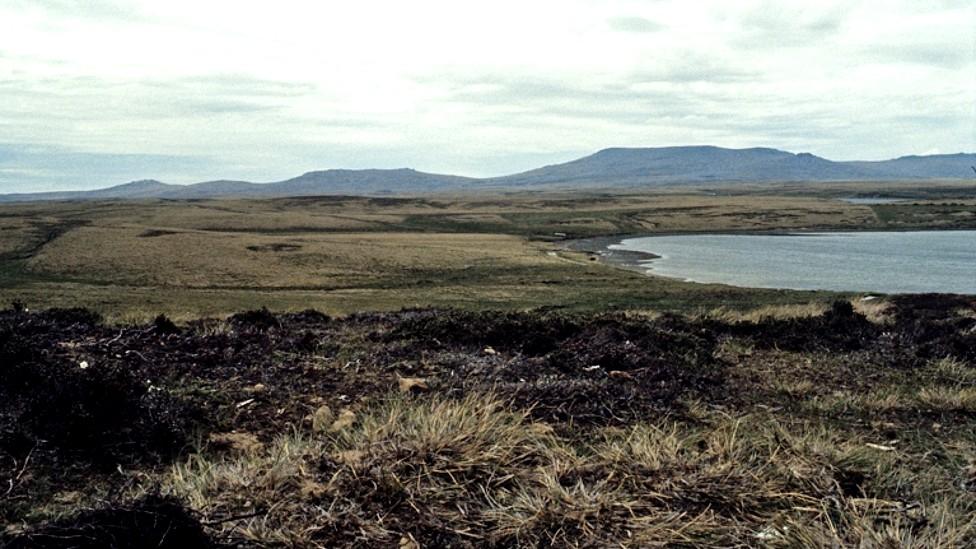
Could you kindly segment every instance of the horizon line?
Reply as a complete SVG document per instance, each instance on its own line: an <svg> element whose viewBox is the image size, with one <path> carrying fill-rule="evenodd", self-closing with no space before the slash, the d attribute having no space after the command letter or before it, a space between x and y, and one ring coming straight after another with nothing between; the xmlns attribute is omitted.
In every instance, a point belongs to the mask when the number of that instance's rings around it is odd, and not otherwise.
<svg viewBox="0 0 976 549"><path fill-rule="evenodd" d="M883 163L909 158L929 158L976 155L976 152L968 152L962 151L950 153L908 154L874 160L834 160L808 151L796 152L769 146L729 147L707 144L673 145L644 147L624 146L615 146L605 147L584 155L561 162L547 164L516 172L507 172L500 175L486 176L474 176L438 171L429 171L408 166L389 168L349 168L339 167L307 170L297 175L283 179L267 181L254 181L239 179L215 178L186 183L172 183L151 177L140 178L88 189L60 189L40 191L25 191L6 193L0 193L0 196L35 195L95 192L141 183L153 183L176 187L191 187L205 184L225 182L258 185L269 185L289 181L309 174L335 172L381 172L410 171L427 175L453 177L475 181L487 181L511 177L538 170L582 160L603 152L615 150L635 151L677 149L714 149L734 151L766 150L787 153L795 156L808 155L838 164L865 163ZM976 173L976 165L972 168Z"/></svg>

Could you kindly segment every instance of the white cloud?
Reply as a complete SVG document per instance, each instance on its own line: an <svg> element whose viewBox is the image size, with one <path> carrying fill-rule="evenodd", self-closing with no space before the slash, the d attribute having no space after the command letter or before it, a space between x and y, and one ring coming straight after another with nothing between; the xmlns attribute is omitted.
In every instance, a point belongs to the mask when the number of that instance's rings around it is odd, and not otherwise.
<svg viewBox="0 0 976 549"><path fill-rule="evenodd" d="M934 149L949 151L974 149L974 7L963 1L864 0L851 2L580 0L474 3L441 0L333 2L283 0L273 4L211 0L96 0L80 4L59 0L0 0L0 140L11 146L32 145L47 153L0 160L0 186L92 184L92 175L64 160L74 155L126 156L125 170L105 172L105 177L167 177L179 183L226 176L268 180L326 167L409 167L490 176L611 146L655 146L706 142L728 146L773 146L813 152L838 159L888 157ZM159 160L139 166L139 157L173 161L161 175Z"/></svg>

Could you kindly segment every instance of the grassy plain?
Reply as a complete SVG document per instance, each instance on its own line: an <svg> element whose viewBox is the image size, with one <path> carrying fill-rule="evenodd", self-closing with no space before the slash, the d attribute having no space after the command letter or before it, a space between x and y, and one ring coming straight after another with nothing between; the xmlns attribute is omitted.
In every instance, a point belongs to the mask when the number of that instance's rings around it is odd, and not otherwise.
<svg viewBox="0 0 976 549"><path fill-rule="evenodd" d="M144 320L161 312L177 319L224 315L261 305L280 311L312 307L331 313L428 305L479 308L557 306L580 310L623 309L693 310L723 306L737 308L773 303L797 303L825 298L812 293L757 290L689 284L613 269L559 244L569 238L661 232L797 230L976 226L976 200L961 198L867 207L818 196L772 196L762 193L717 196L712 191L692 194L523 194L480 197L378 198L329 197L261 200L42 203L0 206L0 301L22 301L33 307L87 306L114 319Z"/></svg>

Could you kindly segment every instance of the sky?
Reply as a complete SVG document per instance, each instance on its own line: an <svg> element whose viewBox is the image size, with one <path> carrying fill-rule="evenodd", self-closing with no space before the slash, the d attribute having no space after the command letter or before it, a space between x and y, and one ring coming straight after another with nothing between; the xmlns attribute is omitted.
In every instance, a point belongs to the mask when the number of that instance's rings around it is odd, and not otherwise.
<svg viewBox="0 0 976 549"><path fill-rule="evenodd" d="M672 1L668 0L310 1L243 2L226 0L0 0L0 192L89 189L149 178L178 184L228 178L272 182L323 168L400 168L473 176L503 175L576 158L604 148L709 144L728 147L767 146L843 160L878 160L906 154L976 152L976 4L971 0Z"/></svg>

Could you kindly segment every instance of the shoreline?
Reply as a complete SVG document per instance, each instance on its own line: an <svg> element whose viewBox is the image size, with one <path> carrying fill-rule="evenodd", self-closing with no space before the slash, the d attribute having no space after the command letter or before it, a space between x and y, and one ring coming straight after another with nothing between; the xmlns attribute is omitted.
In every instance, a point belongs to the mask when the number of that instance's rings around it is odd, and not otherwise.
<svg viewBox="0 0 976 549"><path fill-rule="evenodd" d="M625 239L635 237L631 235L609 236L570 240L565 241L561 243L563 249L585 253L595 260L619 268L639 272L648 276L659 276L651 273L647 266L641 265L641 262L659 259L663 256L654 253L631 250L612 250L610 246L622 243Z"/></svg>

